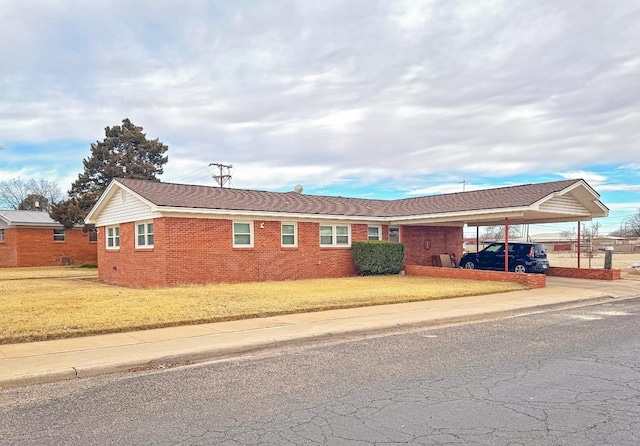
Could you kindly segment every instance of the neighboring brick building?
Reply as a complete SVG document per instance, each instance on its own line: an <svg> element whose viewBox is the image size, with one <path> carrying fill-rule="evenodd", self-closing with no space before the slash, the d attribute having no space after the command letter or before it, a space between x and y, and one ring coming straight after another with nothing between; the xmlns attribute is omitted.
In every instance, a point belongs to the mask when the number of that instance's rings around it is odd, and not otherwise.
<svg viewBox="0 0 640 446"><path fill-rule="evenodd" d="M144 287L169 286L190 283L233 282L352 276L356 274L350 247L352 241L374 239L401 241L405 246L405 264L430 266L434 255L448 253L460 258L462 253L464 225L501 225L507 217L515 224L529 222L589 220L593 217L606 215L607 209L599 202L597 194L582 179L396 200L377 200L307 195L294 192L283 193L176 184L118 178L112 182L89 214L86 221L98 226L98 262L100 279L107 282Z"/></svg>
<svg viewBox="0 0 640 446"><path fill-rule="evenodd" d="M65 231L60 223L53 221L46 212L32 211L0 210L0 267L52 266L70 264L95 264L97 260L97 244L95 238L93 239L80 228Z"/></svg>

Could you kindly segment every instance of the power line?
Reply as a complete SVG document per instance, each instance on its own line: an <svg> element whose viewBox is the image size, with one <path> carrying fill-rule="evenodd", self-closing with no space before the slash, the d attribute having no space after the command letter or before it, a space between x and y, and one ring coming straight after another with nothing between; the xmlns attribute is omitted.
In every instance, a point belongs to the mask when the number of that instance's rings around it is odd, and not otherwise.
<svg viewBox="0 0 640 446"><path fill-rule="evenodd" d="M183 175L175 176L166 180L166 181L170 182L179 181L177 180L185 181L194 178L196 178L206 173L207 177L208 177L210 173L207 167L202 167L198 169L184 174Z"/></svg>
<svg viewBox="0 0 640 446"><path fill-rule="evenodd" d="M230 169L234 166L230 164L226 165L221 163L210 163L209 166L216 166L219 170L219 175L212 175L213 179L217 182L220 187L223 188L225 184L230 183L232 177L230 173Z"/></svg>

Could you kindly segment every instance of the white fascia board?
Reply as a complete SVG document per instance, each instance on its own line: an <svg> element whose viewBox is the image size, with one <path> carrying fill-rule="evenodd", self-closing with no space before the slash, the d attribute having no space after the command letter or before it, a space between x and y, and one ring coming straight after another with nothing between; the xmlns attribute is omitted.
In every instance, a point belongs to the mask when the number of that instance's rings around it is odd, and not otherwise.
<svg viewBox="0 0 640 446"><path fill-rule="evenodd" d="M594 217L607 217L609 214L609 208L604 205L600 200L594 200L594 204L601 209L603 215L597 215Z"/></svg>
<svg viewBox="0 0 640 446"><path fill-rule="evenodd" d="M13 227L21 227L44 228L48 228L59 229L63 228L63 225L58 222L46 223L40 223L20 222L14 222L8 226Z"/></svg>
<svg viewBox="0 0 640 446"><path fill-rule="evenodd" d="M570 190L575 187L582 186L586 189L597 199L599 199L600 195L600 194L587 183L583 180L581 178L578 182L573 185L566 188Z"/></svg>

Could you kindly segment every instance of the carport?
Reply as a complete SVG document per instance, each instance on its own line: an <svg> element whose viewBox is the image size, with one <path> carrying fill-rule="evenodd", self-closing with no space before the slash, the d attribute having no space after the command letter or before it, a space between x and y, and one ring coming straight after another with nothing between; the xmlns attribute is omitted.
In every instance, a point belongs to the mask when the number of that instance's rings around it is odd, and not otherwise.
<svg viewBox="0 0 640 446"><path fill-rule="evenodd" d="M505 226L505 252L508 252L509 239L508 234L510 225L554 223L577 223L578 233L578 251L577 266L580 267L580 243L581 224L594 218L607 217L608 209L600 200L600 195L582 179L530 184L420 198L430 213L403 218L398 224L453 226L468 226L477 228L477 241L479 245L479 226ZM505 254L505 271L509 271L508 256Z"/></svg>
<svg viewBox="0 0 640 446"><path fill-rule="evenodd" d="M581 254L581 222L590 221L594 218L604 217L608 216L608 208L600 201L598 193L583 180L579 180L560 191L551 193L520 209L506 212L504 216L491 218L487 221L475 219L466 222L467 226L476 226L476 239L479 244L479 227L503 225L505 229L505 253L508 252L509 236L509 225L556 223L576 222L577 226L577 267L580 268ZM505 254L505 271L509 271L508 256Z"/></svg>

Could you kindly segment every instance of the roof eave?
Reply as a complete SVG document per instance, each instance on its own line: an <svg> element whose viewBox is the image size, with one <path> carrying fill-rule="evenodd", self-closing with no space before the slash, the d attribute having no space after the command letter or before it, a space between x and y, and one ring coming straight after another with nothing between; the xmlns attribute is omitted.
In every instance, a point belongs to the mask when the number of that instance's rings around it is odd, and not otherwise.
<svg viewBox="0 0 640 446"><path fill-rule="evenodd" d="M209 216L228 216L230 215L242 217L260 217L265 219L274 218L279 220L284 219L306 220L310 219L364 221L380 222L383 223L388 221L390 217L376 216L348 215L330 214L305 213L285 212L240 210L226 209L192 208L175 207L167 206L157 206L155 210L162 215L189 214L197 214Z"/></svg>

